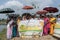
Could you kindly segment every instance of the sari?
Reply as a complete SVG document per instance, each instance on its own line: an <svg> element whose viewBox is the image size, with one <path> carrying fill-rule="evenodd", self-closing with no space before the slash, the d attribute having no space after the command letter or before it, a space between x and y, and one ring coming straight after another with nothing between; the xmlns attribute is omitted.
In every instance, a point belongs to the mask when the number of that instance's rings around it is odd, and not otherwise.
<svg viewBox="0 0 60 40"><path fill-rule="evenodd" d="M54 33L54 29L56 22L56 18L52 17L54 18L50 18L50 34L52 35Z"/></svg>
<svg viewBox="0 0 60 40"><path fill-rule="evenodd" d="M11 39L12 37L12 26L13 20L11 20L7 25L7 39Z"/></svg>
<svg viewBox="0 0 60 40"><path fill-rule="evenodd" d="M17 20L17 25L19 25L20 19Z"/></svg>
<svg viewBox="0 0 60 40"><path fill-rule="evenodd" d="M17 22L17 35L19 38L19 27L20 19L18 19Z"/></svg>
<svg viewBox="0 0 60 40"><path fill-rule="evenodd" d="M12 37L16 37L17 35L17 26L16 22L13 22L13 26L12 33Z"/></svg>
<svg viewBox="0 0 60 40"><path fill-rule="evenodd" d="M48 35L49 29L50 29L50 25L49 18L45 17L47 18L44 18L44 24L43 31L43 35Z"/></svg>

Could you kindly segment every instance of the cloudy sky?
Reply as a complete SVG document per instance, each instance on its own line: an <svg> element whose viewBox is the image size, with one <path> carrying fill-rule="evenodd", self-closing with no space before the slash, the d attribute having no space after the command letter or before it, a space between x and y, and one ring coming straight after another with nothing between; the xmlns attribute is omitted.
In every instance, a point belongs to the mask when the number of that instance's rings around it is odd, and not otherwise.
<svg viewBox="0 0 60 40"><path fill-rule="evenodd" d="M49 6L56 7L60 10L59 4L60 6L60 0L0 0L0 9L7 8L11 8L15 10L15 13L20 14L25 13L23 12L27 12L27 11L22 9L24 7L22 6L28 5L32 6L32 2L33 3L38 7L40 8L33 9L32 12L30 9L28 12L30 11L31 12L33 13L39 10L41 10L45 7ZM5 14L0 14L0 18L7 18ZM58 11L58 13L59 13L59 12Z"/></svg>

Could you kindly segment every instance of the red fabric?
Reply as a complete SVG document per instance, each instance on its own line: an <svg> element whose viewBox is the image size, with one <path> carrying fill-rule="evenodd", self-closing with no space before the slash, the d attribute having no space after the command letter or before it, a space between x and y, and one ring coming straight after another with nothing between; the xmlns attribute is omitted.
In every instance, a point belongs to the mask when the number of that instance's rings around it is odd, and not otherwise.
<svg viewBox="0 0 60 40"><path fill-rule="evenodd" d="M50 26L49 18L45 17L47 18L44 18L44 23L43 34L46 35L47 35L49 30Z"/></svg>

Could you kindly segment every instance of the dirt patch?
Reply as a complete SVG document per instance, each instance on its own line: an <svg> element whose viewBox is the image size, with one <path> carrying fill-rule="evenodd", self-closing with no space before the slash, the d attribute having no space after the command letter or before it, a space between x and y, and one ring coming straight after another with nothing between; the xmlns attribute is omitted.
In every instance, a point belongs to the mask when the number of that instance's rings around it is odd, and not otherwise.
<svg viewBox="0 0 60 40"><path fill-rule="evenodd" d="M46 36L36 37L28 38L30 37L26 38L16 37L11 40L57 40L57 39L49 35Z"/></svg>

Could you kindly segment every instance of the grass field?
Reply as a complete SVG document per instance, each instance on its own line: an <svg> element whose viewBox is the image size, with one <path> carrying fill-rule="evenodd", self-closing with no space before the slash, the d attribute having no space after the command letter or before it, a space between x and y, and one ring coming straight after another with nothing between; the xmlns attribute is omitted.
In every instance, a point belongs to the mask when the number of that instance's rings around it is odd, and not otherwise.
<svg viewBox="0 0 60 40"><path fill-rule="evenodd" d="M0 33L0 40L6 40L6 29L3 29Z"/></svg>

